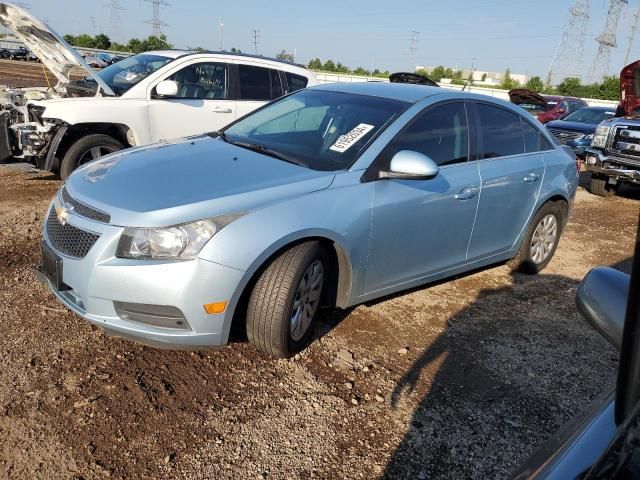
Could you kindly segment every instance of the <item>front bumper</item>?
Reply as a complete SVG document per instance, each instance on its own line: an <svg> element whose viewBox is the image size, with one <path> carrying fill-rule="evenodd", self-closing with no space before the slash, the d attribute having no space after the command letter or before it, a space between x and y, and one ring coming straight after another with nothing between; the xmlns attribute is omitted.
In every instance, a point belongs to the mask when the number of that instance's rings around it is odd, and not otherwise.
<svg viewBox="0 0 640 480"><path fill-rule="evenodd" d="M242 271L201 259L189 261L143 261L117 258L113 255L123 228L94 221L72 214L67 222L78 228L101 235L84 258L79 259L61 255L59 251L54 250L62 259L62 280L69 290L58 291L50 280L39 272L38 277L48 285L58 300L73 312L112 335L128 338L141 343L168 348L210 348L223 345L227 342L234 309L240 294L240 286L244 275ZM182 312L189 328L165 328L123 319L117 313L114 302L175 307ZM208 314L204 309L204 304L227 301L225 312L218 314ZM47 237L45 228L45 240L49 247L54 247Z"/></svg>
<svg viewBox="0 0 640 480"><path fill-rule="evenodd" d="M606 155L600 150L592 148L587 148L585 152L585 160L584 164L586 171L603 175L620 180L640 184L640 166L636 165L636 162L630 161L620 157L611 157Z"/></svg>

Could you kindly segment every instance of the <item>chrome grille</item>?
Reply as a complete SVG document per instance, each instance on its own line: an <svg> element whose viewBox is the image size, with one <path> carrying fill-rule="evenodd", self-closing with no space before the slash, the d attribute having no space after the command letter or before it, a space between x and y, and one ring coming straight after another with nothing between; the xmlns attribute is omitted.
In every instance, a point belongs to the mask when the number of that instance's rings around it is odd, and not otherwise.
<svg viewBox="0 0 640 480"><path fill-rule="evenodd" d="M613 144L613 148L624 154L637 156L640 155L640 127L630 126L617 127L614 137Z"/></svg>
<svg viewBox="0 0 640 480"><path fill-rule="evenodd" d="M55 250L65 255L76 258L84 258L89 251L98 239L100 235L82 230L69 224L64 225L59 222L56 216L55 208L51 208L49 215L46 222L46 233L48 241Z"/></svg>
<svg viewBox="0 0 640 480"><path fill-rule="evenodd" d="M556 137L559 142L563 144L577 139L583 137L584 133L567 130L552 128L547 129Z"/></svg>
<svg viewBox="0 0 640 480"><path fill-rule="evenodd" d="M75 213L86 218L100 222L105 223L110 223L110 215L100 211L74 199L68 192L64 186L61 193L63 201L68 205L72 207Z"/></svg>

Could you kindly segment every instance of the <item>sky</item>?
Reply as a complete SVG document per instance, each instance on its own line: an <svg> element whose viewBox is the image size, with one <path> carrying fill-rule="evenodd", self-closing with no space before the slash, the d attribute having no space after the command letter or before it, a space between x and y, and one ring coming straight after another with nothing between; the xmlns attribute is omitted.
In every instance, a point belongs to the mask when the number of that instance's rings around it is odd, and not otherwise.
<svg viewBox="0 0 640 480"><path fill-rule="evenodd" d="M573 0L458 0L454 1L412 0L269 0L168 0L171 5L161 5L161 19L168 24L162 29L175 48L200 47L217 50L219 45L219 21L223 18L223 49L234 47L249 53L254 53L252 30L259 29L258 54L274 56L283 49L296 54L296 61L306 64L312 58L331 59L353 68L360 66L370 70L372 64L381 70L400 71L412 70L413 64L428 66L444 65L454 68L469 68L473 62L477 70L503 72L507 67L514 73L545 76L562 35ZM110 21L110 0L21 0L29 9L61 34L94 33L91 18L95 19L96 33L102 32L113 36ZM122 7L120 40L151 35L151 25L143 22L152 18L152 4L144 0L118 0ZM608 0L591 0L590 17L584 51L584 72L590 71L597 49L595 37L603 30ZM640 0L631 0L621 18L617 34L618 47L611 57L611 73L617 73L622 67L634 14L640 7ZM640 28L632 49L631 59L640 59ZM410 50L412 31L418 31L414 63Z"/></svg>

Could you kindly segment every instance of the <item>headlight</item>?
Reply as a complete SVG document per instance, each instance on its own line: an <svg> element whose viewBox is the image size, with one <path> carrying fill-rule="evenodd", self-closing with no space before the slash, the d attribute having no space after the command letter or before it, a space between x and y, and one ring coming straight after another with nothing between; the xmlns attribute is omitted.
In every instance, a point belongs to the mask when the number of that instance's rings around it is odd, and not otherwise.
<svg viewBox="0 0 640 480"><path fill-rule="evenodd" d="M213 219L202 220L174 226L155 228L126 228L121 237L116 252L116 257L134 259L163 259L190 260L196 258L199 253L208 241L223 227L245 213L221 216Z"/></svg>
<svg viewBox="0 0 640 480"><path fill-rule="evenodd" d="M592 140L591 147L604 148L606 145L607 138L611 127L606 125L601 125L597 127L597 128Z"/></svg>

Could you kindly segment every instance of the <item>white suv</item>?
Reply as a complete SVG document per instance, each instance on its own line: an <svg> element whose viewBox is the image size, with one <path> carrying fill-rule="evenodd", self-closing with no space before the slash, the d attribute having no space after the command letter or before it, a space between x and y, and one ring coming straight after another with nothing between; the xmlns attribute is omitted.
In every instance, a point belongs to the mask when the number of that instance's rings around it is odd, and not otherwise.
<svg viewBox="0 0 640 480"><path fill-rule="evenodd" d="M38 19L18 7L0 2L0 24L12 30L42 61L59 80L53 92L7 91L0 101L0 161L12 158L23 158L46 170L58 170L63 179L80 165L105 154L129 147L217 130L268 102L283 95L318 83L314 74L302 66L263 57L223 53L205 53L175 50L146 52L122 60L99 71L92 70L80 55L55 32ZM71 80L71 71L76 67L84 68L89 75L81 80Z"/></svg>

